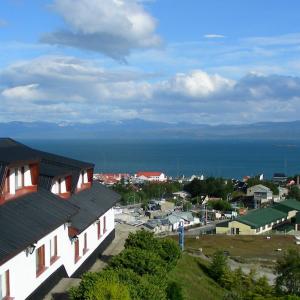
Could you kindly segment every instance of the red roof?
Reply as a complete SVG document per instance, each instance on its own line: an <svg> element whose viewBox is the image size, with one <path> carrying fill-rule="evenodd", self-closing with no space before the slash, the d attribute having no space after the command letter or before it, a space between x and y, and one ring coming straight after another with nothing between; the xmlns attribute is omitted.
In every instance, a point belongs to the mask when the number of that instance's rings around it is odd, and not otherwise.
<svg viewBox="0 0 300 300"><path fill-rule="evenodd" d="M148 177L160 176L162 173L163 172L143 172L141 171L137 173L137 177L143 176Z"/></svg>

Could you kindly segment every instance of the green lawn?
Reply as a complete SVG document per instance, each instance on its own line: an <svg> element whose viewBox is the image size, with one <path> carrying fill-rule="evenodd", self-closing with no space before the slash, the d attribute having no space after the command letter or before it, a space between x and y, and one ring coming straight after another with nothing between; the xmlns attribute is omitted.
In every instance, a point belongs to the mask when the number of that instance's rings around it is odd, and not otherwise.
<svg viewBox="0 0 300 300"><path fill-rule="evenodd" d="M215 300L222 299L225 292L221 287L217 284L205 273L201 267L201 265L205 267L205 263L202 259L188 255L189 254L184 253L177 265L169 274L169 279L177 282L183 287L184 296L186 300Z"/></svg>
<svg viewBox="0 0 300 300"><path fill-rule="evenodd" d="M258 260L269 261L271 262L276 260L289 248L293 248L300 249L300 246L295 244L295 239L293 236L283 235L272 235L270 239L267 239L265 235L259 236L247 236L237 235L233 236L225 235L203 235L198 238L185 236L185 249L189 252L199 252L200 247L205 255L210 256L217 250L224 250L229 252L229 254L232 258L241 259L247 261L253 261ZM282 249L282 251L277 251L277 249Z"/></svg>

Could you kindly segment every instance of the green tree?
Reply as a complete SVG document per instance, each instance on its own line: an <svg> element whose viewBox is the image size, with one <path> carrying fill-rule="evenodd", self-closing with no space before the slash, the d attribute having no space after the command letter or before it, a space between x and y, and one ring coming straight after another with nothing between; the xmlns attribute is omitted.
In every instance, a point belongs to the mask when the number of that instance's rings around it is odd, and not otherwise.
<svg viewBox="0 0 300 300"><path fill-rule="evenodd" d="M165 264L166 268L169 270L176 265L177 261L180 257L181 253L177 243L171 239L159 239L155 238L153 233L144 230L140 230L135 233L130 233L125 243L125 249L133 249L131 248L138 249L147 250L153 252L161 258Z"/></svg>
<svg viewBox="0 0 300 300"><path fill-rule="evenodd" d="M159 275L166 272L166 266L165 262L161 259L159 255L152 251L135 248L130 248L124 250L118 255L112 258L110 262L110 268L116 269L121 268L127 268L131 269L135 272L140 275L148 274L155 275Z"/></svg>
<svg viewBox="0 0 300 300"><path fill-rule="evenodd" d="M167 296L168 300L183 300L183 293L181 285L177 282L173 282L175 281L168 283L167 292Z"/></svg>
<svg viewBox="0 0 300 300"><path fill-rule="evenodd" d="M216 201L208 201L208 206L216 210L223 211L231 211L232 209L232 208L229 202L228 202L224 200L218 200Z"/></svg>
<svg viewBox="0 0 300 300"><path fill-rule="evenodd" d="M300 254L298 250L294 249L289 249L283 256L282 258L278 259L275 269L277 274L276 281L276 290L283 294L288 294L293 295L300 296Z"/></svg>
<svg viewBox="0 0 300 300"><path fill-rule="evenodd" d="M288 194L287 198L294 199L295 199L299 201L300 201L300 189L296 186L292 186L289 191Z"/></svg>
<svg viewBox="0 0 300 300"><path fill-rule="evenodd" d="M209 273L210 275L215 281L220 282L221 278L225 275L224 274L229 272L230 271L228 265L227 258L222 251L219 250L214 253L213 258L210 264L209 269Z"/></svg>
<svg viewBox="0 0 300 300"><path fill-rule="evenodd" d="M130 294L127 286L116 281L112 281L105 279L99 279L89 290L83 300L130 300Z"/></svg>

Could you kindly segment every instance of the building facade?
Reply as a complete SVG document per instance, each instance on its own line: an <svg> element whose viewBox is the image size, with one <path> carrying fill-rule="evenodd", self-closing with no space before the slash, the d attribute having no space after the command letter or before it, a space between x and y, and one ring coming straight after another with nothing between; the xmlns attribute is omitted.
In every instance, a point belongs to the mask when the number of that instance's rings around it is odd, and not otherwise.
<svg viewBox="0 0 300 300"><path fill-rule="evenodd" d="M97 256L114 238L114 217L113 206L119 199L119 195L108 189L99 183L92 180L94 165L84 162L36 150L10 139L0 139L0 299L39 299L63 276L75 276L85 270L94 260Z"/></svg>

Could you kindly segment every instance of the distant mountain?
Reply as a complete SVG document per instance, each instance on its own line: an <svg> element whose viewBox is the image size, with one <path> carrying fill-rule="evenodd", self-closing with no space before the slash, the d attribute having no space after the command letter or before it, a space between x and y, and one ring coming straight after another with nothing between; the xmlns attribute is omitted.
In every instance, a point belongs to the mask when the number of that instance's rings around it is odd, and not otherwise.
<svg viewBox="0 0 300 300"><path fill-rule="evenodd" d="M194 124L184 123L172 124L160 122L154 122L137 119L133 119L119 122L100 122L92 124L74 123L23 122L18 122L0 123L0 137L9 137L21 139L215 139L241 139L292 140L300 140L300 121L288 122L268 122L243 125L219 125L215 126L200 124Z"/></svg>

